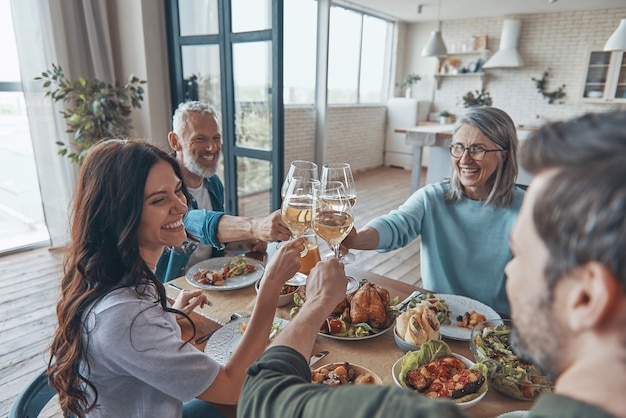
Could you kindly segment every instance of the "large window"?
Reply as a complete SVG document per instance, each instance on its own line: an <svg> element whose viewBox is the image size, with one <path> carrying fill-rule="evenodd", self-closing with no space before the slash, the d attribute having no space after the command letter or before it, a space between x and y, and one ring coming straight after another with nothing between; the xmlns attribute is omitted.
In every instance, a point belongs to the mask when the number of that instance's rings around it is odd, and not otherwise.
<svg viewBox="0 0 626 418"><path fill-rule="evenodd" d="M3 63L0 67L0 253L47 242L49 238L44 218L37 174L33 152L25 103L21 85L18 59L9 0L0 0L0 54L3 58Z"/></svg>
<svg viewBox="0 0 626 418"><path fill-rule="evenodd" d="M333 5L330 14L328 81L328 102L338 104L369 103L379 103L387 100L391 64L390 53L392 41L393 23L389 21L357 11ZM313 0L290 0L285 2L284 55L284 104L310 104L314 102L317 16L317 2Z"/></svg>

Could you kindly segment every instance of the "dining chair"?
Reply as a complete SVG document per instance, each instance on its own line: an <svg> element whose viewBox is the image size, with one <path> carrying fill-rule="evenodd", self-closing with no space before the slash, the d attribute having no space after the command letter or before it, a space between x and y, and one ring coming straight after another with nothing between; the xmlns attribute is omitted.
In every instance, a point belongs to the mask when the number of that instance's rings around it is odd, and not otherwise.
<svg viewBox="0 0 626 418"><path fill-rule="evenodd" d="M26 387L22 390L13 404L8 418L33 418L38 416L41 411L52 398L56 395L56 391L49 385L46 373L46 369L42 369L37 376L30 381Z"/></svg>

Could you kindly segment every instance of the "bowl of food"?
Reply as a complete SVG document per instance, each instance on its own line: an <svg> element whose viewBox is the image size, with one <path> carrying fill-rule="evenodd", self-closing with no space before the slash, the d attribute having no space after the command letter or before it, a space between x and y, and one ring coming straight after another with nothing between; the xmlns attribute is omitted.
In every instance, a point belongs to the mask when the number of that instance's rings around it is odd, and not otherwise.
<svg viewBox="0 0 626 418"><path fill-rule="evenodd" d="M279 297L277 306L281 307L289 304L293 302L293 296L296 292L298 290L298 286L283 285ZM255 289L258 294L262 279L255 282Z"/></svg>
<svg viewBox="0 0 626 418"><path fill-rule="evenodd" d="M553 388L553 382L546 374L534 365L522 359L516 352L511 343L511 320L502 319L485 321L478 324L472 330L470 342L470 349L476 361L485 365L489 369L488 378L490 386L502 393L516 399L533 401L539 394L551 392Z"/></svg>
<svg viewBox="0 0 626 418"><path fill-rule="evenodd" d="M487 393L488 387L486 376L487 370L483 364L477 364L462 356L451 352L449 346L441 340L430 340L423 344L417 352L408 352L393 365L392 370L393 379L396 385L405 389L418 392L430 398L436 399L441 398L449 398L462 409L466 409L480 402Z"/></svg>
<svg viewBox="0 0 626 418"><path fill-rule="evenodd" d="M317 384L321 384L329 386L336 386L352 384L372 384L383 385L382 380L372 371L362 366L347 362L334 362L312 370L312 383Z"/></svg>
<svg viewBox="0 0 626 418"><path fill-rule="evenodd" d="M394 328L394 338L397 345L402 351L416 351L427 341L440 339L440 323L433 311L424 305L418 305L400 314L396 319L396 324Z"/></svg>

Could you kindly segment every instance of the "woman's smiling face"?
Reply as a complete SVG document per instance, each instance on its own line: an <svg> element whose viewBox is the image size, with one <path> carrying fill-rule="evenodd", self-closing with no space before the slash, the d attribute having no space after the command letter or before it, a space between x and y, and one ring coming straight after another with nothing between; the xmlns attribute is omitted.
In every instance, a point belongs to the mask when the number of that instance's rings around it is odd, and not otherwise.
<svg viewBox="0 0 626 418"><path fill-rule="evenodd" d="M502 158L506 158L506 151L498 152L487 152L482 160L478 161L473 159L467 150L460 158L456 158L452 157L452 164L459 179L465 190L466 196L473 200L485 200L489 191L488 186L488 182L497 169L499 164L499 154L502 154ZM487 150L493 150L498 148L495 143L482 134L479 129L471 125L463 124L454 134L452 144L462 144L466 149L472 146L479 146Z"/></svg>
<svg viewBox="0 0 626 418"><path fill-rule="evenodd" d="M144 198L140 225L138 232L138 239L141 255L149 266L154 267L165 246L180 246L186 238L186 234L183 223L183 218L187 210L186 200L182 188L182 181L178 178L171 165L163 160L159 160L151 169L147 178L144 190Z"/></svg>

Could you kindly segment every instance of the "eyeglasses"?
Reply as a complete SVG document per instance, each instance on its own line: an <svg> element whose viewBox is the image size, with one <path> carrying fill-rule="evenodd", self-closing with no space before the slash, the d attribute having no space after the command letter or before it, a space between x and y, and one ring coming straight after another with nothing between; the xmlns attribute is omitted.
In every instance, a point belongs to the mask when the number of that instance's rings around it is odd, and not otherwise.
<svg viewBox="0 0 626 418"><path fill-rule="evenodd" d="M449 146L451 156L454 158L459 159L463 156L466 150L469 152L470 157L474 160L479 161L485 158L486 153L491 152L506 151L502 149L495 149L489 150L477 145L473 145L466 148L463 144L457 143Z"/></svg>

